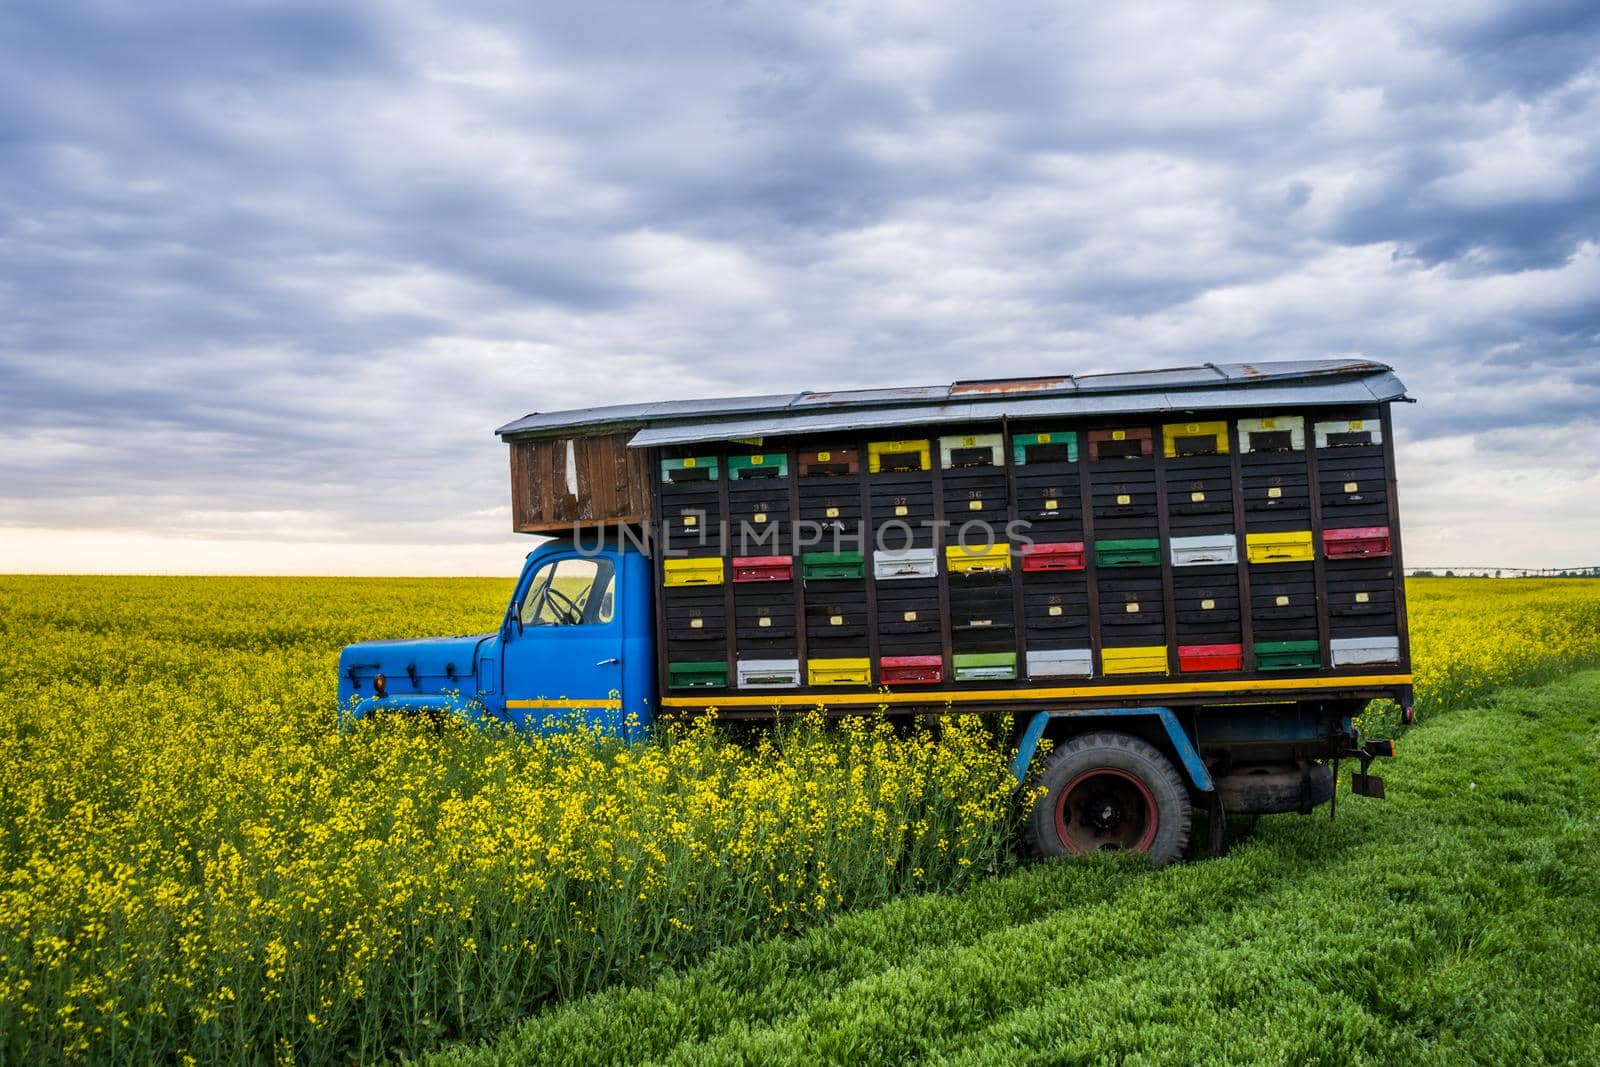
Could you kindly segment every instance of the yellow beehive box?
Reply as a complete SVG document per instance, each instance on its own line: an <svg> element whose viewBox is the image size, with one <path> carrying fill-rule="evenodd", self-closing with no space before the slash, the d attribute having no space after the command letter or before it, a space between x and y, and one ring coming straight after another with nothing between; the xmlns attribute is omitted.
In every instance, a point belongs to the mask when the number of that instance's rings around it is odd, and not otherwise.
<svg viewBox="0 0 1600 1067"><path fill-rule="evenodd" d="M1168 674L1167 648L1163 646L1141 646L1137 647L1105 648L1101 650L1102 670L1105 675L1155 674Z"/></svg>
<svg viewBox="0 0 1600 1067"><path fill-rule="evenodd" d="M1175 458L1180 455L1217 454L1227 454L1229 450L1227 422L1223 421L1203 421L1197 422L1164 424L1162 428L1163 440L1163 453L1166 458Z"/></svg>
<svg viewBox="0 0 1600 1067"><path fill-rule="evenodd" d="M967 547L956 545L947 546L945 550L948 573L953 574L977 574L1010 572L1010 544L998 543L986 548L978 545Z"/></svg>
<svg viewBox="0 0 1600 1067"><path fill-rule="evenodd" d="M1314 557L1311 531L1289 531L1281 532L1247 533L1247 558L1250 563L1275 563L1312 561Z"/></svg>
<svg viewBox="0 0 1600 1067"><path fill-rule="evenodd" d="M869 473L880 473L886 469L892 471L915 470L929 470L931 466L931 448L929 440L895 440L870 442L868 446Z"/></svg>
<svg viewBox="0 0 1600 1067"><path fill-rule="evenodd" d="M870 658L831 658L810 660L807 665L808 684L815 686L838 685L869 685L871 680Z"/></svg>
<svg viewBox="0 0 1600 1067"><path fill-rule="evenodd" d="M719 585L724 583L724 559L717 557L705 558L669 559L664 561L664 571L663 586L670 587Z"/></svg>

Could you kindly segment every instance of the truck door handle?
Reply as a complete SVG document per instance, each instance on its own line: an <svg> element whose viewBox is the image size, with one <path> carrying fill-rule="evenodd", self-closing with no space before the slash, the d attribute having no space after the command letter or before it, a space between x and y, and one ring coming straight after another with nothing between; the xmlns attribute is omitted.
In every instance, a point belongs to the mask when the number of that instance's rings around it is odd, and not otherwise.
<svg viewBox="0 0 1600 1067"><path fill-rule="evenodd" d="M601 666L616 665L620 663L620 659L617 657L610 657L596 662L595 666Z"/></svg>

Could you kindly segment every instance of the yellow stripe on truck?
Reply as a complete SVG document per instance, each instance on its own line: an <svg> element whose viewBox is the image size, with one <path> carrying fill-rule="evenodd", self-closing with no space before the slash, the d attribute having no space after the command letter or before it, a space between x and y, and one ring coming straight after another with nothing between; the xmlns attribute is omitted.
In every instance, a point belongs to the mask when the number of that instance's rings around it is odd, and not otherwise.
<svg viewBox="0 0 1600 1067"><path fill-rule="evenodd" d="M1289 692L1319 689L1363 688L1412 684L1411 674L1256 680L1164 683L1141 685L1111 685L1046 688L943 691L800 694L727 695L700 697L664 697L660 703L666 707L769 707L785 705L816 706L993 702L1011 700L1032 702L1099 697L1118 699L1130 696L1183 696L1201 693Z"/></svg>
<svg viewBox="0 0 1600 1067"><path fill-rule="evenodd" d="M507 699L506 707L512 709L621 709L621 699Z"/></svg>

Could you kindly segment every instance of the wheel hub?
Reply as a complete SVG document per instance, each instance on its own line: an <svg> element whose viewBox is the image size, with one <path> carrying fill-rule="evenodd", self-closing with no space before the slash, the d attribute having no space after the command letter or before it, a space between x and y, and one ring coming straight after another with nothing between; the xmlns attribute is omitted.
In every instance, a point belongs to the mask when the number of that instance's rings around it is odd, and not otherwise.
<svg viewBox="0 0 1600 1067"><path fill-rule="evenodd" d="M1122 819L1122 806L1112 797L1097 798L1086 805L1085 818L1092 823L1097 831L1107 833L1114 833Z"/></svg>
<svg viewBox="0 0 1600 1067"><path fill-rule="evenodd" d="M1082 773L1066 785L1060 795L1056 822L1061 841L1070 851L1083 853L1106 850L1147 851L1154 840L1158 818L1154 800L1147 787L1136 776L1116 768L1100 768Z"/></svg>

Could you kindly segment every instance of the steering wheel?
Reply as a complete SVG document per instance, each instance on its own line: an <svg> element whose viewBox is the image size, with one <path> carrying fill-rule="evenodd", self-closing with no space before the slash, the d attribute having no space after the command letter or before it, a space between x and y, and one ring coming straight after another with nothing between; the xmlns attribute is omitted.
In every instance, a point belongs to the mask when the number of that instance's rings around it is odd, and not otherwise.
<svg viewBox="0 0 1600 1067"><path fill-rule="evenodd" d="M552 584L546 588L545 592L547 597L561 609L564 623L574 625L582 623L583 619L583 611L582 604L559 590Z"/></svg>

